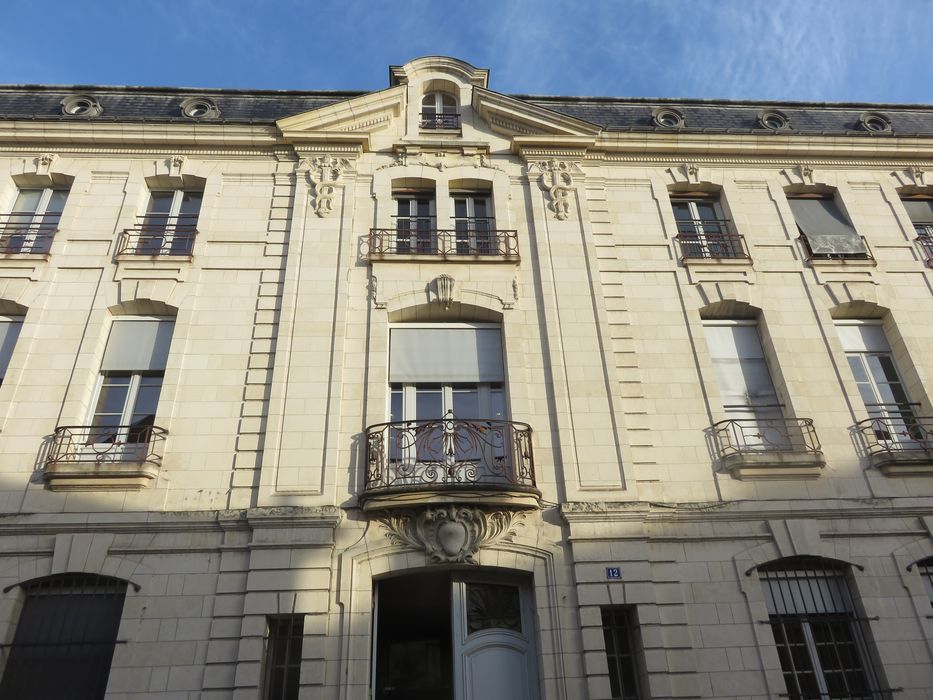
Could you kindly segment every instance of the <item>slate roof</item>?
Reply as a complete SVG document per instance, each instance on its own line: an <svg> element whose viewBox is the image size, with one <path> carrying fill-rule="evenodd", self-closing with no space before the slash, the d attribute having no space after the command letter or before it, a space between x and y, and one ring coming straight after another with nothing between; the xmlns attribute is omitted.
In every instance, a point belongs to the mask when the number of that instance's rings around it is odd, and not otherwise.
<svg viewBox="0 0 933 700"><path fill-rule="evenodd" d="M0 86L0 120L68 120L177 122L189 124L192 120L181 115L180 103L188 97L203 96L214 100L222 116L211 122L270 124L282 118L339 102L364 94L360 92L258 91L210 89L76 86ZM517 99L598 125L609 131L671 131L652 124L652 110L658 107L670 107L682 112L686 123L682 130L688 132L771 133L757 123L761 110L778 109L789 118L791 133L854 134L877 137L881 135L859 129L859 117L865 111L880 112L890 118L894 135L933 136L933 106L919 105L748 102L742 101L567 97L515 95ZM61 115L61 99L74 94L93 95L103 105L103 114L96 117L75 117Z"/></svg>

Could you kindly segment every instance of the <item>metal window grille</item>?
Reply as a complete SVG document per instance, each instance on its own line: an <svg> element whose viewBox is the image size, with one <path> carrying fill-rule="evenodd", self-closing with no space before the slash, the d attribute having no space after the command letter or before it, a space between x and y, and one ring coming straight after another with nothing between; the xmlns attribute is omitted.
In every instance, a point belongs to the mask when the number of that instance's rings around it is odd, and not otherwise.
<svg viewBox="0 0 933 700"><path fill-rule="evenodd" d="M923 580L928 597L930 601L931 607L933 607L933 558L929 558L919 563L918 570Z"/></svg>
<svg viewBox="0 0 933 700"><path fill-rule="evenodd" d="M80 573L55 575L24 584L25 600L0 686L0 700L21 700L25 698L41 698L45 700L101 700L105 694L127 587L126 582L106 577Z"/></svg>
<svg viewBox="0 0 933 700"><path fill-rule="evenodd" d="M609 671L610 687L613 700L640 700L640 696L636 658L637 647L635 641L637 625L634 606L614 606L601 608L603 630Z"/></svg>
<svg viewBox="0 0 933 700"><path fill-rule="evenodd" d="M265 640L265 663L263 700L297 700L299 693L300 670L304 620L304 615L295 614L280 616L270 616L267 620L267 632Z"/></svg>
<svg viewBox="0 0 933 700"><path fill-rule="evenodd" d="M869 636L864 620L856 617L852 598L846 579L847 567L814 557L797 557L758 568L764 585L770 623L775 639L789 698L796 700L879 700L890 696L890 692L881 690L870 661L866 640Z"/></svg>

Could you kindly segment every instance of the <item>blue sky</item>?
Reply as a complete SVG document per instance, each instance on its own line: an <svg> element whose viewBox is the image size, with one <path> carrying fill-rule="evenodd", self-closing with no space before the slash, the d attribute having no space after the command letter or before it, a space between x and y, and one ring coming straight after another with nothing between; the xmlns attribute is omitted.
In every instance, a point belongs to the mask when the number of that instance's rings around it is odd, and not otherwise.
<svg viewBox="0 0 933 700"><path fill-rule="evenodd" d="M491 70L491 89L507 93L933 103L933 0L475 0L457 3L444 0L278 0L114 0L54 1L9 0L4 10L4 40L0 46L0 83L112 84L295 89L375 90L387 86L387 67L427 54L453 55Z"/></svg>

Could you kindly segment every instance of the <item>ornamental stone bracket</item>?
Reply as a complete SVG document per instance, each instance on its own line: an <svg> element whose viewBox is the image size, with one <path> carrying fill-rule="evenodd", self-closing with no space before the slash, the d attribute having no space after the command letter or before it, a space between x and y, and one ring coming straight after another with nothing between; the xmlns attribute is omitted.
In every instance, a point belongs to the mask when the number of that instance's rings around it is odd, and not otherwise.
<svg viewBox="0 0 933 700"><path fill-rule="evenodd" d="M927 184L926 172L919 166L912 166L901 170L895 171L891 174L897 179L899 187L907 187L916 188L925 187Z"/></svg>
<svg viewBox="0 0 933 700"><path fill-rule="evenodd" d="M556 219L563 221L569 217L571 204L571 194L576 187L574 178L575 174L582 175L583 171L577 162L566 160L551 159L542 161L532 161L528 163L529 174L536 171L540 173L538 180L539 186L548 193L549 200L549 207L554 213Z"/></svg>
<svg viewBox="0 0 933 700"><path fill-rule="evenodd" d="M515 511L501 510L488 510L473 506L448 505L439 507L430 507L419 511L395 510L378 519L384 530L386 538L394 544L425 552L434 563L476 563L474 558L480 549L501 541L510 541L517 533L517 528L523 526L524 513Z"/></svg>
<svg viewBox="0 0 933 700"><path fill-rule="evenodd" d="M52 168L59 157L57 154L51 153L42 153L35 159L36 171L36 175L49 176Z"/></svg>
<svg viewBox="0 0 933 700"><path fill-rule="evenodd" d="M314 200L313 207L316 214L323 218L333 213L333 201L336 193L336 189L342 182L344 172L351 168L351 162L348 158L326 155L304 159L299 163L299 168L307 168L307 176L313 188L312 196Z"/></svg>
<svg viewBox="0 0 933 700"><path fill-rule="evenodd" d="M791 168L785 168L780 170L790 185L813 185L815 181L815 176L814 169L809 165L805 163L800 163Z"/></svg>

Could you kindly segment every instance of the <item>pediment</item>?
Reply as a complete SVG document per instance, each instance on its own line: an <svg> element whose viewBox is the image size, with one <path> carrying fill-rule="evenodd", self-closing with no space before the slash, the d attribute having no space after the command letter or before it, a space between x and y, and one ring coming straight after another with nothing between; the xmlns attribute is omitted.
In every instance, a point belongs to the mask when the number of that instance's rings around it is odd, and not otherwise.
<svg viewBox="0 0 933 700"><path fill-rule="evenodd" d="M472 105L474 110L489 126L493 131L512 137L535 136L553 136L591 138L598 136L603 129L598 125L528 103L522 100L478 87L474 87Z"/></svg>
<svg viewBox="0 0 933 700"><path fill-rule="evenodd" d="M388 89L363 95L317 109L280 119L276 123L284 138L291 143L326 142L357 143L365 150L369 150L369 135L388 128L394 119L404 119L406 92L405 86L397 86Z"/></svg>

